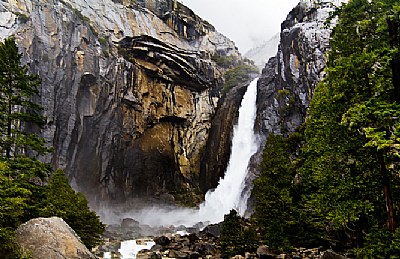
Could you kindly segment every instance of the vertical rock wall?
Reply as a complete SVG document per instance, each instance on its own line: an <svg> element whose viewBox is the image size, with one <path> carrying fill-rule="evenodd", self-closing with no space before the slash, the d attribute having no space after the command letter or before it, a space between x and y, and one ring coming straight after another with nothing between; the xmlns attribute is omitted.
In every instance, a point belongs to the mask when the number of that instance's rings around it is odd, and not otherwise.
<svg viewBox="0 0 400 259"><path fill-rule="evenodd" d="M307 114L307 110L315 87L324 75L324 69L326 61L326 54L329 49L329 40L331 29L326 26L325 21L329 16L330 12L334 10L334 5L331 0L323 1L301 1L289 14L281 26L281 38L278 52L276 56L270 59L263 70L262 75L258 83L258 109L256 123L256 128L260 134L266 136L271 133L280 134L286 136L292 132L303 122Z"/></svg>
<svg viewBox="0 0 400 259"><path fill-rule="evenodd" d="M288 15L285 21L281 24L280 43L276 56L270 59L266 65L258 82L257 109L257 114L255 128L260 137L260 143L259 150L252 158L247 182L249 187L246 191L246 197L251 187L251 182L257 176L258 167L262 159L262 153L265 141L269 134L278 134L286 137L290 134L305 121L308 109L315 87L323 78L330 38L331 28L325 23L331 12L340 4L341 0L302 0Z"/></svg>
<svg viewBox="0 0 400 259"><path fill-rule="evenodd" d="M44 159L52 163L54 168L64 168L74 187L87 195L94 202L111 200L121 202L138 197L149 197L156 198L163 193L173 194L176 198L189 197L199 190L200 154L206 143L212 119L216 109L223 80L221 70L210 58L216 52L241 58L234 43L219 33L210 25L202 20L186 7L172 0L122 0L118 1L104 0L7 0L0 2L0 39L14 35L24 56L24 61L30 64L31 70L42 78L41 99L47 121L43 134L49 144L55 147L54 153Z"/></svg>

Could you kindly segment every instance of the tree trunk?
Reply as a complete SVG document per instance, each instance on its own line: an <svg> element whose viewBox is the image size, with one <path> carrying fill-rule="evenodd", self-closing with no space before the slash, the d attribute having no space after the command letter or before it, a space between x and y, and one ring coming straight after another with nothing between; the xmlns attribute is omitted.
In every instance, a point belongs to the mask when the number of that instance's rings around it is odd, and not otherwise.
<svg viewBox="0 0 400 259"><path fill-rule="evenodd" d="M396 228L395 215L392 200L392 195L390 185L390 181L386 167L385 162L384 155L382 151L379 152L379 157L382 176L382 181L384 194L386 202L386 206L388 214L388 218L389 230L393 233L395 232Z"/></svg>
<svg viewBox="0 0 400 259"><path fill-rule="evenodd" d="M8 99L7 116L7 122L6 145L6 157L9 158L11 157L11 141L10 143L12 132L12 122L11 118L12 108L11 102L11 98L9 95Z"/></svg>

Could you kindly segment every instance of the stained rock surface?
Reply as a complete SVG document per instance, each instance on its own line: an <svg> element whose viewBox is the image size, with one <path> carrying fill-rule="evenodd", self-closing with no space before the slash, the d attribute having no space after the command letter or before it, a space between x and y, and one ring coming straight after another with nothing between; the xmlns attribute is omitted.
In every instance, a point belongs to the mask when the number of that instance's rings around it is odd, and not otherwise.
<svg viewBox="0 0 400 259"><path fill-rule="evenodd" d="M199 180L201 156L207 141L212 119L216 111L223 82L223 70L210 58L214 56L231 56L240 61L240 54L232 41L216 31L214 27L194 14L190 9L174 0L137 0L133 1L89 0L6 0L0 2L0 40L13 35L17 41L26 63L30 64L31 72L38 73L42 79L41 93L37 100L42 104L47 121L43 134L48 143L54 147L54 153L42 159L52 163L54 168L63 168L75 189L82 192L90 199L92 204L108 201L123 203L138 197L151 199L164 193L172 195L175 200L194 200L193 196L199 193Z"/></svg>

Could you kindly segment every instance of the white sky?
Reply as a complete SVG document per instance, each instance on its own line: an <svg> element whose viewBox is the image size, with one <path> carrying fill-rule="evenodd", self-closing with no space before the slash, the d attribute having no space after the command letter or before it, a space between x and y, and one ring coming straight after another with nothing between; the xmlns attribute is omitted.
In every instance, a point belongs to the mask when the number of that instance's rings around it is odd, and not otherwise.
<svg viewBox="0 0 400 259"><path fill-rule="evenodd" d="M211 0L179 0L184 4L193 10L195 13L215 26L217 30L235 42L242 54L261 41L270 39L276 33L280 31L280 23L284 20L291 9L295 7L300 0Z"/></svg>

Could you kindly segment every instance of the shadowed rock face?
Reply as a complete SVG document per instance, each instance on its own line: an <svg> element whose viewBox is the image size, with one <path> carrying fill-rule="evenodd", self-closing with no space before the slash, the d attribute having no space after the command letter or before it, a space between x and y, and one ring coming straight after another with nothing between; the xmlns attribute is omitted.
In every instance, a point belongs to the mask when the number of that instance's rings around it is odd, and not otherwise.
<svg viewBox="0 0 400 259"><path fill-rule="evenodd" d="M233 127L237 122L239 108L243 97L247 89L247 84L236 87L229 91L224 98L220 100L219 107L212 122L212 126L209 133L208 141L203 153L200 174L200 188L204 193L211 188L216 188L220 178L224 176L226 169L228 165L231 152L231 141L233 137Z"/></svg>
<svg viewBox="0 0 400 259"><path fill-rule="evenodd" d="M31 71L39 74L42 79L41 100L47 120L43 135L50 145L55 147L53 155L42 158L57 168L64 168L74 188L86 194L92 203L110 200L121 202L138 197L152 197L161 193L184 194L199 191L200 154L207 140L212 118L216 111L223 79L221 71L210 58L215 53L235 56L241 58L233 42L214 30L212 26L202 20L186 7L172 0L150 0L146 1L76 0L65 1L41 0L31 0L15 1L7 0L0 2L1 17L5 18L0 21L0 40L14 34L26 61L30 64Z"/></svg>

